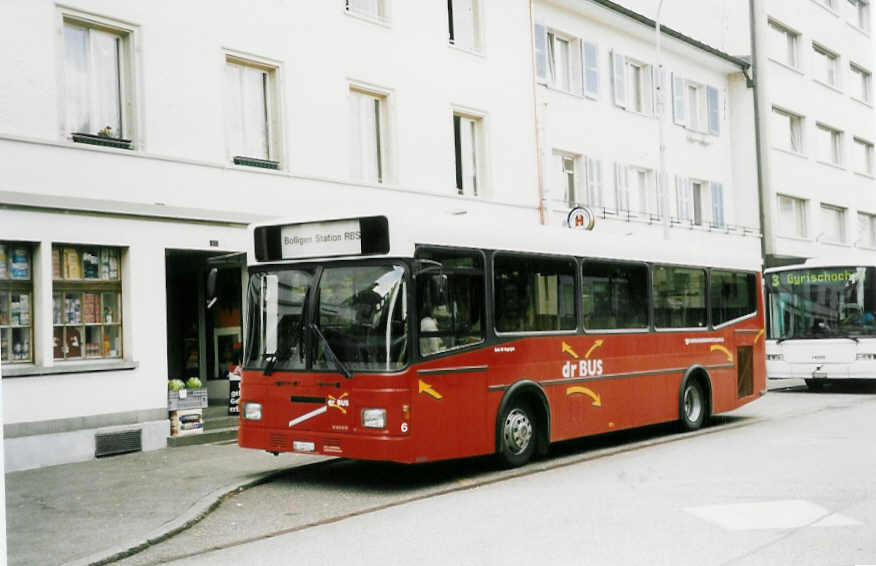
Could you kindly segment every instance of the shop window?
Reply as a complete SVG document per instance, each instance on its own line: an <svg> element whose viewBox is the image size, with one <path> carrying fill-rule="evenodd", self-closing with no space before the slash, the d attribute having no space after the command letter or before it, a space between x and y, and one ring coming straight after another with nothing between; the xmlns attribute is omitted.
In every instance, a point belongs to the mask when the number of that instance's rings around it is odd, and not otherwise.
<svg viewBox="0 0 876 566"><path fill-rule="evenodd" d="M120 249L109 247L57 245L52 248L54 360L72 360L122 358L122 317Z"/></svg>
<svg viewBox="0 0 876 566"><path fill-rule="evenodd" d="M33 316L33 291L32 246L24 243L0 241L0 358L3 363L28 363L33 361Z"/></svg>

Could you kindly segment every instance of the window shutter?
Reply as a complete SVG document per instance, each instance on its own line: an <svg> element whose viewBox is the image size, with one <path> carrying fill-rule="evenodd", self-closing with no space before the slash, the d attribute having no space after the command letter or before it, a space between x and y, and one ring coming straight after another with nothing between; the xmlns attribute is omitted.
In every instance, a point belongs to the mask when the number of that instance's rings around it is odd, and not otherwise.
<svg viewBox="0 0 876 566"><path fill-rule="evenodd" d="M625 67L625 60L624 56L611 52L612 76L612 80L615 104L620 107L626 108Z"/></svg>
<svg viewBox="0 0 876 566"><path fill-rule="evenodd" d="M619 163L615 163L615 194L616 210L618 213L629 210L629 197L628 174L627 168L623 165Z"/></svg>
<svg viewBox="0 0 876 566"><path fill-rule="evenodd" d="M719 183L713 182L711 184L711 198L713 221L714 226L724 227L723 185Z"/></svg>
<svg viewBox="0 0 876 566"><path fill-rule="evenodd" d="M683 126L687 124L685 113L685 85L685 81L673 73L672 77L673 79L673 119L676 124Z"/></svg>
<svg viewBox="0 0 876 566"><path fill-rule="evenodd" d="M708 123L709 134L720 135L720 120L719 97L719 93L717 89L713 87L707 87L706 91L707 97Z"/></svg>
<svg viewBox="0 0 876 566"><path fill-rule="evenodd" d="M589 95L594 97L598 96L599 86L598 59L598 50L596 45L584 42L581 43L584 75L584 94Z"/></svg>
<svg viewBox="0 0 876 566"><path fill-rule="evenodd" d="M571 68L570 83L570 91L576 94L582 94L583 90L582 71L582 54L580 49L575 48L575 42L571 41L569 43L569 67Z"/></svg>
<svg viewBox="0 0 876 566"><path fill-rule="evenodd" d="M547 34L545 26L535 22L534 29L535 57L536 73L536 79L538 83L547 84L548 79L547 72Z"/></svg>
<svg viewBox="0 0 876 566"><path fill-rule="evenodd" d="M665 205L667 174L661 171L657 177L657 204L656 209L658 217L662 217L666 214Z"/></svg>
<svg viewBox="0 0 876 566"><path fill-rule="evenodd" d="M586 198L585 203L592 207L597 205L596 194L596 173L594 165L594 159L587 157L584 158L586 179Z"/></svg>
<svg viewBox="0 0 876 566"><path fill-rule="evenodd" d="M691 186L688 179L676 176L675 178L676 204L678 218L682 221L690 221L690 215Z"/></svg>

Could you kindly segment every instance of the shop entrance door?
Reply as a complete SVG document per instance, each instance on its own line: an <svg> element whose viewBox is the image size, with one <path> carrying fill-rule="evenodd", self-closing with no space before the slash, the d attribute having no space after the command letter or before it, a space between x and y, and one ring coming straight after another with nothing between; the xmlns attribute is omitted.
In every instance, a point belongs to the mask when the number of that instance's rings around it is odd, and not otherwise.
<svg viewBox="0 0 876 566"><path fill-rule="evenodd" d="M244 255L215 253L186 250L166 250L167 342L167 355L168 379L179 379L183 381L196 376L208 390L209 405L227 407L229 396L228 372L239 363L242 349L242 292L245 274ZM212 267L218 267L216 302L211 309L207 309L206 284L207 274Z"/></svg>

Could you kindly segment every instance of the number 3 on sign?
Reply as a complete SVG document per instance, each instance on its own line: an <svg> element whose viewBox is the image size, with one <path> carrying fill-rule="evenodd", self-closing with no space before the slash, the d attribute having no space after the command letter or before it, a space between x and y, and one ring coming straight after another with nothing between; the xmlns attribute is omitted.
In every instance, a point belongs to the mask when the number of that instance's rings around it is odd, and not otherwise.
<svg viewBox="0 0 876 566"><path fill-rule="evenodd" d="M408 423L405 422L401 424L401 432L404 433L408 432Z"/></svg>

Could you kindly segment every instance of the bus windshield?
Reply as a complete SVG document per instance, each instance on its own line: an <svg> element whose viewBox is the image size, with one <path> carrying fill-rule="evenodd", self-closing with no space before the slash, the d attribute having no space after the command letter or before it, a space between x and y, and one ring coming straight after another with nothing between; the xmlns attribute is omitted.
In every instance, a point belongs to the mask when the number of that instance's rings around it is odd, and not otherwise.
<svg viewBox="0 0 876 566"><path fill-rule="evenodd" d="M268 367L278 370L300 370L311 368L317 371L338 371L337 364L332 361L333 356L351 371L396 371L406 366L408 358L407 289L404 266L396 264L342 265L325 267L314 286L315 271L297 268L255 272L251 275L249 290L249 328L246 367L266 369L266 358L276 358ZM267 338L264 329L272 318L265 314L276 312L276 352L266 351ZM271 278L279 279L275 297L265 291ZM316 300L314 320L310 320L310 304ZM307 336L311 323L315 335L308 341ZM305 351L307 342L311 344L310 351Z"/></svg>
<svg viewBox="0 0 876 566"><path fill-rule="evenodd" d="M767 274L766 281L769 309L768 338L781 340L876 336L876 267L832 267L824 268L779 271Z"/></svg>

